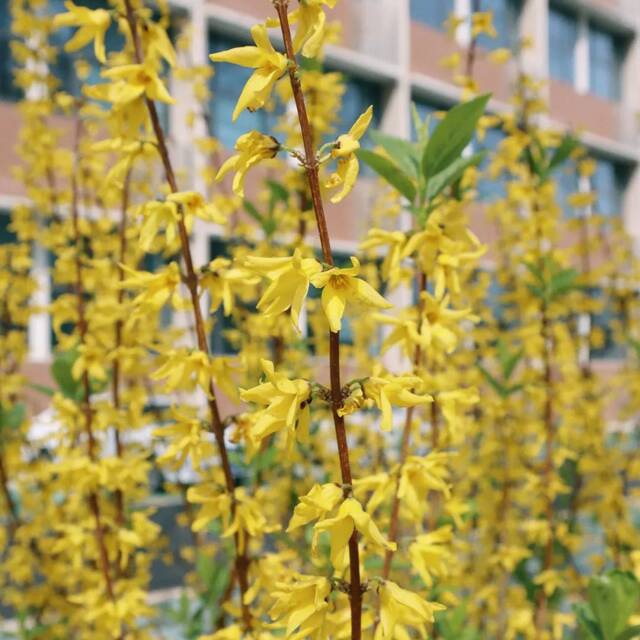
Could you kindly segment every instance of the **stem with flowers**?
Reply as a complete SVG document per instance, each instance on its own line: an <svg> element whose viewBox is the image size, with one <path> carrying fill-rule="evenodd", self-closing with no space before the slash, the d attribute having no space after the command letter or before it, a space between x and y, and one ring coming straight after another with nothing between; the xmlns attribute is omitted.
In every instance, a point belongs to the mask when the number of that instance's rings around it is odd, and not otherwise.
<svg viewBox="0 0 640 640"><path fill-rule="evenodd" d="M298 75L298 64L295 55L287 10L289 4L287 0L274 0L273 4L277 13L285 48L285 52L289 62L288 71L291 87L296 107L304 149L304 167L306 172L324 260L329 265L333 266L334 262L319 181L319 165L313 141L313 132L310 125L304 96ZM344 417L338 413L343 403L340 370L340 332L329 331L329 349L331 409L335 430L343 487L346 494L350 493L353 481L349 456L349 450ZM349 540L349 570L350 574L349 593L351 612L351 639L360 640L362 633L362 598L363 588L360 577L360 564L358 542L358 532L354 530Z"/></svg>

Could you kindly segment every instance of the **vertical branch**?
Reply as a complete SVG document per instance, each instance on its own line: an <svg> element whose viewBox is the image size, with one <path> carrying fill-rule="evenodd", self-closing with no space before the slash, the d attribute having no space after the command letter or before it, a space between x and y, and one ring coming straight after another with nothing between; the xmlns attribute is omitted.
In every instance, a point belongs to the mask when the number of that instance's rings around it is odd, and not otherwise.
<svg viewBox="0 0 640 640"><path fill-rule="evenodd" d="M408 455L410 444L411 431L415 406L409 406L406 410L404 426L402 436L399 460L399 470L396 482L391 509L389 532L388 534L390 542L397 543L399 528L399 510L400 502L399 493L402 469ZM394 552L392 549L387 549L385 555L382 575L385 580L389 578ZM422 358L422 350L420 345L416 345L414 352L414 371L417 371ZM427 284L426 274L419 269L418 278L419 292L425 291ZM421 299L418 306L418 316L421 316L423 305Z"/></svg>
<svg viewBox="0 0 640 640"><path fill-rule="evenodd" d="M288 73L298 116L304 150L306 172L324 260L329 266L334 264L319 180L319 166L313 142L313 133L308 116L304 97L299 78L299 69L295 55L287 11L288 7L288 0L273 0L280 24L286 55L289 61ZM352 485L352 479L346 430L344 418L337 413L342 405L342 397L340 371L340 334L329 331L329 354L331 397L331 406L339 457L342 480L346 490ZM349 594L351 610L351 640L360 640L362 632L362 591L358 542L358 536L355 529L349 540L350 584Z"/></svg>
<svg viewBox="0 0 640 640"><path fill-rule="evenodd" d="M205 328L205 324L200 303L198 287L198 279L194 266L189 239L183 215L179 216L178 224L181 252L185 270L184 281L189 292L194 319L198 349L209 357L210 353ZM224 436L224 427L217 404L213 382L209 381L208 404L213 432L221 460L226 490L232 500L232 509L235 509L235 484ZM145 101L155 136L166 179L173 194L179 191L168 149L164 132L162 128L155 103L145 95ZM243 623L246 629L250 629L252 625L251 613L243 598L249 588L248 581L249 560L245 546L241 546L238 534L235 539L236 556L235 563L240 588ZM126 18L131 33L134 49L135 60L139 65L145 61L137 26L137 20L130 0L125 0Z"/></svg>
<svg viewBox="0 0 640 640"><path fill-rule="evenodd" d="M124 270L122 266L126 260L127 242L126 234L127 226L127 212L129 204L129 196L131 173L129 168L125 177L122 194L120 223L118 232L119 238L118 273L118 285L122 283L125 278ZM121 404L121 364L119 355L114 359L112 374L112 403L117 415L119 415ZM117 489L115 493L116 513L116 522L119 527L123 527L125 519L124 495L121 489ZM123 320L119 317L115 324L115 337L114 344L116 353L118 353L123 341ZM119 427L116 423L113 430L117 457L121 459L124 453ZM122 307L125 292L123 288L119 286L117 296L118 309ZM116 563L117 572L121 574L120 563L120 557Z"/></svg>
<svg viewBox="0 0 640 640"><path fill-rule="evenodd" d="M82 277L82 241L79 224L77 172L79 168L79 147L82 130L82 124L79 116L76 121L74 145L74 153L75 159L71 177L71 211L75 248L75 257L76 279L75 288L78 319L78 329L81 346L86 344L86 340L88 327L86 319L84 301L84 289ZM115 596L107 548L104 536L104 528L98 495L95 491L91 491L88 498L88 502L95 522L95 533L100 559L100 565L108 598L115 603ZM83 390L82 409L87 439L88 456L92 463L96 461L96 447L93 429L93 411L90 398L91 392L89 374L86 368L82 374L81 382Z"/></svg>

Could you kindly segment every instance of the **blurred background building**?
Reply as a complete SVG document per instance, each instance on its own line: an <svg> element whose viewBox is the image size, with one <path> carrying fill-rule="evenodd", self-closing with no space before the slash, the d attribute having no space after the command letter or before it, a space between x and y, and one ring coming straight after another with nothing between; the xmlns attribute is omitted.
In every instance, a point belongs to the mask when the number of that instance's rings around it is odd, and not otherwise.
<svg viewBox="0 0 640 640"><path fill-rule="evenodd" d="M497 48L512 48L521 37L529 36L534 44L522 56L523 69L546 81L544 97L550 105L549 125L576 130L598 163L591 185L600 193L596 210L608 216L623 216L629 230L640 239L640 170L640 118L640 41L640 0L480 0L480 9L493 11L498 38L479 37L474 75L484 90L493 92L491 110L505 110L518 67L515 61L499 66L489 62L487 55ZM375 126L398 136L412 137L411 102L422 116L451 106L460 98L460 89L451 82L451 72L440 64L442 58L467 49L471 31L464 22L453 41L443 25L449 13L468 17L474 0L340 0L329 16L342 23L342 45L329 47L325 67L344 72L346 91L337 129L344 132L371 103L375 107ZM272 11L269 0L176 0L177 25L192 22L192 59L204 63L208 53L249 43L249 28ZM17 105L20 95L12 81L9 0L0 0L0 223L0 242L10 241L12 234L7 228L9 209L23 199L19 183L12 177L11 166L19 162L14 150L20 125ZM251 129L270 131L276 116L268 111L246 112L232 125L231 112L250 71L227 64L219 64L211 81L214 98L210 106L210 132L230 148L239 135ZM366 175L360 186L340 207L329 207L330 224L336 247L347 255L354 252L356 239L366 233L372 181ZM189 105L178 82L171 82L177 105L163 113L176 156L193 188L199 188L197 162L184 117ZM46 376L54 342L47 313L35 314L30 327L31 359L34 377ZM55 293L48 275L48 255L36 248L34 270L40 285L36 303L46 305ZM77 92L71 57L63 53L51 70L66 91ZM201 262L207 261L217 245L214 234L196 233L193 250ZM484 180L480 186L480 199L486 203L502 193L500 182ZM491 240L492 233L480 213L472 225L482 240ZM560 179L563 196L578 189L576 178L567 174ZM489 148L500 143L502 132L490 129L481 145ZM48 0L48 11L64 11L62 0ZM62 30L55 35L62 43L69 37ZM96 66L91 77L98 81L100 72ZM97 0L78 2L98 6Z"/></svg>

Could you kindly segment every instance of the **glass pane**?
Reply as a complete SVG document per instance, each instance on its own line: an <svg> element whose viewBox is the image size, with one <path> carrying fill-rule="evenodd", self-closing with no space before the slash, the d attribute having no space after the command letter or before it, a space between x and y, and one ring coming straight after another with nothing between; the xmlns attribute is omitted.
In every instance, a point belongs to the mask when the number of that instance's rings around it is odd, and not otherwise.
<svg viewBox="0 0 640 640"><path fill-rule="evenodd" d="M573 14L551 7L549 13L549 61L551 77L573 85L575 77L575 52L578 31L576 18Z"/></svg>
<svg viewBox="0 0 640 640"><path fill-rule="evenodd" d="M454 10L454 0L411 0L410 6L411 16L413 20L418 21L440 30L445 31L443 24L448 17Z"/></svg>
<svg viewBox="0 0 640 640"><path fill-rule="evenodd" d="M254 112L243 110L236 121L232 123L232 116L235 106L244 86L254 70L227 63L214 63L214 74L210 82L212 97L209 106L211 121L211 134L218 138L226 148L233 148L238 137L251 130L257 130L266 134L272 134L275 126L279 110L260 109ZM212 32L209 36L209 51L212 53L250 44L249 42L235 39Z"/></svg>
<svg viewBox="0 0 640 640"><path fill-rule="evenodd" d="M567 203L567 199L570 195L579 191L579 181L574 165L566 162L565 165L557 170L555 174L556 180L556 201L562 210L565 218L571 218L579 215L579 211Z"/></svg>
<svg viewBox="0 0 640 640"><path fill-rule="evenodd" d="M20 98L21 93L14 84L13 79L13 68L14 66L10 48L11 18L9 0L0 0L0 98L5 99L16 100Z"/></svg>
<svg viewBox="0 0 640 640"><path fill-rule="evenodd" d="M478 44L488 50L493 50L499 48L515 48L519 35L518 23L521 7L521 0L481 0L480 7L481 11L490 11L493 15L493 24L497 32L497 36L492 38L482 33L478 38Z"/></svg>
<svg viewBox="0 0 640 640"><path fill-rule="evenodd" d="M600 158L597 162L596 169L591 179L591 189L597 192L597 200L595 206L595 211L601 215L610 216L620 215L622 212L624 192L627 184L629 172L628 168L624 165L613 161Z"/></svg>
<svg viewBox="0 0 640 640"><path fill-rule="evenodd" d="M16 242L17 238L16 234L8 228L11 221L10 214L7 210L0 210L0 245L7 244L11 244Z"/></svg>
<svg viewBox="0 0 640 640"><path fill-rule="evenodd" d="M617 100L620 96L620 67L622 56L622 43L613 35L590 24L589 29L590 88L591 92L601 97L612 100Z"/></svg>
<svg viewBox="0 0 640 640"><path fill-rule="evenodd" d="M499 176L494 179L486 175L479 180L478 187L479 198L483 201L492 201L506 196L505 179L503 175ZM484 139L480 142L476 142L476 151L486 150L490 152L478 168L484 173L486 173L491 163L491 156L495 151L506 136L502 129L496 128L491 128L486 131Z"/></svg>

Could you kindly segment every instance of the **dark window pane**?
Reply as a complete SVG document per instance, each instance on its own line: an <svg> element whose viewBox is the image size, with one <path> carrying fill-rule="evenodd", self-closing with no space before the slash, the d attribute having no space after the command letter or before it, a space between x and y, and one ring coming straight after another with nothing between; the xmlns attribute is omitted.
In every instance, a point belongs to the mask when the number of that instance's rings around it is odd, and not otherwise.
<svg viewBox="0 0 640 640"><path fill-rule="evenodd" d="M590 25L589 30L590 89L591 92L601 97L611 100L618 100L620 96L620 70L624 46L622 42L611 33Z"/></svg>
<svg viewBox="0 0 640 640"><path fill-rule="evenodd" d="M629 169L626 165L607 159L601 158L597 160L596 169L591 179L591 189L597 193L597 199L595 207L595 211L600 214L608 216L616 216L622 213L624 193L629 179Z"/></svg>
<svg viewBox="0 0 640 640"><path fill-rule="evenodd" d="M478 38L478 44L484 48L489 50L493 50L499 48L508 48L513 49L517 44L519 33L518 25L521 8L521 0L481 0L480 7L482 12L488 11L492 13L493 24L497 32L496 38L492 38L485 34L481 34Z"/></svg>
<svg viewBox="0 0 640 640"><path fill-rule="evenodd" d="M242 135L251 130L256 130L266 134L272 134L276 124L279 110L270 111L266 108L251 112L245 109L240 114L236 122L232 122L232 116L235 106L244 86L255 70L228 63L214 63L214 74L210 82L212 96L209 106L211 120L210 125L210 133L219 139L226 148L233 148L237 139ZM250 42L236 39L211 32L209 36L209 52L213 53L251 44Z"/></svg>
<svg viewBox="0 0 640 640"><path fill-rule="evenodd" d="M9 211L4 210L0 210L0 245L16 243L17 237L15 233L9 229L11 219Z"/></svg>
<svg viewBox="0 0 640 640"><path fill-rule="evenodd" d="M0 0L0 99L18 100L21 96L20 90L15 86L13 78L14 64L10 46L11 30L10 0Z"/></svg>
<svg viewBox="0 0 640 640"><path fill-rule="evenodd" d="M575 77L575 51L578 32L577 21L575 15L550 6L549 17L549 61L551 77L573 85Z"/></svg>

